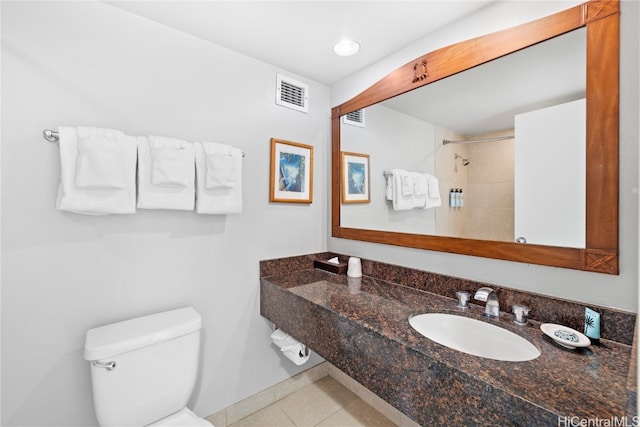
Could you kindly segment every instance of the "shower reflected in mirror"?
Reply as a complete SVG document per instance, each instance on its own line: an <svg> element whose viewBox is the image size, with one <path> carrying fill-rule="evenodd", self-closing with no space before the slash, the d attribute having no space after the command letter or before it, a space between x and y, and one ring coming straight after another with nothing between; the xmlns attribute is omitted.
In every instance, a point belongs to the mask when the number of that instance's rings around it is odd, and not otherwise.
<svg viewBox="0 0 640 427"><path fill-rule="evenodd" d="M470 161L467 159L457 154L455 154L455 159L457 160L458 158L462 159L462 165L465 166L469 165Z"/></svg>

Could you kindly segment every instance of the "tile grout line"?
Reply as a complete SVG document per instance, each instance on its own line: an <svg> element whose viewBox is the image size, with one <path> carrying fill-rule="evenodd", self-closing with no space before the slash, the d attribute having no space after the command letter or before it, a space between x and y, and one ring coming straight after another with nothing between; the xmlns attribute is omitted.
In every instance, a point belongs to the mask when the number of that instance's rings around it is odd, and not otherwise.
<svg viewBox="0 0 640 427"><path fill-rule="evenodd" d="M344 409L345 408L341 406L333 412L328 415L324 418L316 423L315 423L313 427L316 427L326 420L340 411ZM303 427L301 426L296 426L299 427Z"/></svg>
<svg viewBox="0 0 640 427"><path fill-rule="evenodd" d="M283 396L282 398L276 401L272 404L282 411L283 413L295 427L299 427L297 424L291 417L283 408L278 405L278 402L285 398ZM290 394L293 394L299 391L300 390L298 390Z"/></svg>

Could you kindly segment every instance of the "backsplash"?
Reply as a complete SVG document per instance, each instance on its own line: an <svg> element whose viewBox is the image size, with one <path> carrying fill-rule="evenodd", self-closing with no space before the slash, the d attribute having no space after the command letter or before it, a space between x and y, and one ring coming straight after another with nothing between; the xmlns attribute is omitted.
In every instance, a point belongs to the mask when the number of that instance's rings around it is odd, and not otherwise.
<svg viewBox="0 0 640 427"><path fill-rule="evenodd" d="M529 319L546 323L554 323L568 326L579 331L583 330L585 307L589 307L601 314L601 338L629 345L633 343L636 314L629 312L575 302L532 293L492 284L488 284L380 262L362 258L362 271L364 275L396 284L455 299L456 292L463 290L473 293L482 286L489 286L497 291L502 311L510 311L514 303L530 307ZM340 260L346 262L350 256L331 252L318 253L264 261L260 261L260 278L299 270L314 269L314 260L326 260L337 255Z"/></svg>

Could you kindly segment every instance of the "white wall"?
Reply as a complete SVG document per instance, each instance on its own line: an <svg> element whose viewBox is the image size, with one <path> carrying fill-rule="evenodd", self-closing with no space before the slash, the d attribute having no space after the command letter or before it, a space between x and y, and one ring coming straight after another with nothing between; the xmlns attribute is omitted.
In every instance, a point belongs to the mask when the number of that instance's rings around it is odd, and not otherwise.
<svg viewBox="0 0 640 427"><path fill-rule="evenodd" d="M417 209L394 211L391 202L386 200L385 195L386 182L383 172L398 168L416 172L435 173L435 127L431 124L382 105L376 105L365 109L365 128L341 124L341 141L342 151L362 153L370 155L370 203L342 204L341 209L341 220L344 227L372 229L380 229L388 231L405 232L416 229L418 233L431 234L435 233L435 209Z"/></svg>
<svg viewBox="0 0 640 427"><path fill-rule="evenodd" d="M329 124L329 88L255 60L154 23L99 2L2 2L2 413L4 426L32 425L95 425L88 364L82 358L85 331L95 326L190 304L202 314L204 330L200 380L190 406L205 417L319 362L317 355L301 369L283 359L269 340L270 326L259 314L258 260L322 251L327 245L327 187ZM42 139L42 130L63 125L88 125L116 128L133 135L157 134L192 140L211 140L231 144L244 150L244 210L241 215L201 216L192 212L138 211L136 215L93 217L57 211L54 207L59 173L58 147ZM314 200L311 205L268 203L269 157L271 136L315 146ZM277 70L310 84L310 112L306 114L274 105Z"/></svg>
<svg viewBox="0 0 640 427"><path fill-rule="evenodd" d="M585 247L586 239L584 231L586 226L586 183L584 178L586 173L586 99L583 99L515 115L515 133L517 141L514 145L515 171L515 236L524 236L528 243L581 248Z"/></svg>
<svg viewBox="0 0 640 427"><path fill-rule="evenodd" d="M639 54L640 2L623 0L621 4L620 141L620 181L619 254L620 276L615 276L436 252L331 238L328 243L330 250L401 265L544 294L586 303L596 304L637 312L638 296L638 176L639 106ZM563 1L541 2L520 1L505 1L486 8L437 32L382 61L332 86L331 103L333 107L349 99L385 75L424 53L452 43L528 21L569 7L579 2Z"/></svg>

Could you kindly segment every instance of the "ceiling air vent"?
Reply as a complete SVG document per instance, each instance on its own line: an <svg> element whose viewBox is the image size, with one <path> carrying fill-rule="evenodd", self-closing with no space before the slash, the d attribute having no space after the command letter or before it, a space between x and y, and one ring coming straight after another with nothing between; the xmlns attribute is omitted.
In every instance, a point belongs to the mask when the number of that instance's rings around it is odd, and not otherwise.
<svg viewBox="0 0 640 427"><path fill-rule="evenodd" d="M306 113L308 110L308 85L295 80L280 74L277 74L276 104L282 106Z"/></svg>
<svg viewBox="0 0 640 427"><path fill-rule="evenodd" d="M365 127L365 118L364 109L360 109L349 113L343 117L343 123L348 124L361 127Z"/></svg>

